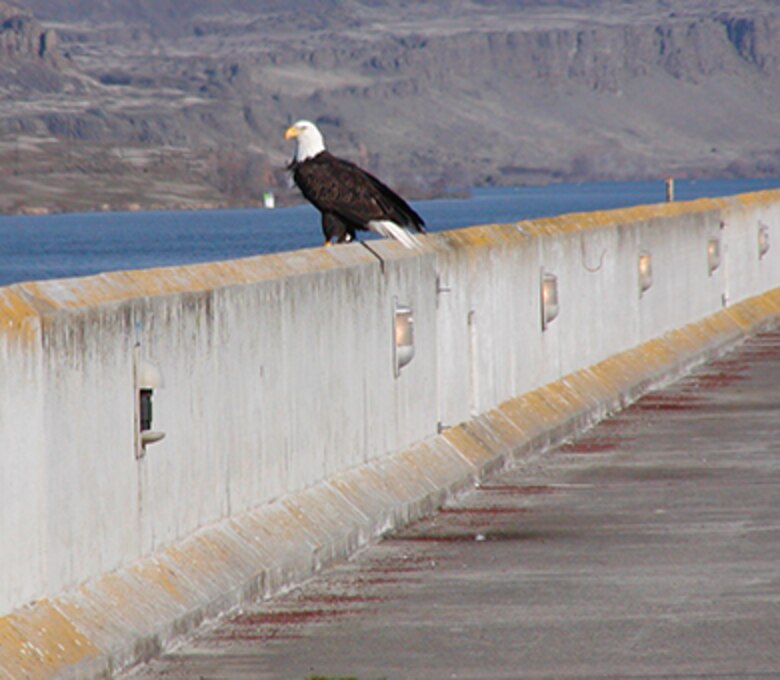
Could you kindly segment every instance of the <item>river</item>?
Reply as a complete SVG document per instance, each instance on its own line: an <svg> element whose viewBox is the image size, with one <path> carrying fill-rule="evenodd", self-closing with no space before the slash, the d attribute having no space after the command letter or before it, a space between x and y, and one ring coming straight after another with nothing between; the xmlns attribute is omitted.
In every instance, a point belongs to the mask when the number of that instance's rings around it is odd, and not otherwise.
<svg viewBox="0 0 780 680"><path fill-rule="evenodd" d="M232 210L65 214L36 216L0 216L0 286L22 281L81 276L114 270L145 268L240 258L259 254L319 246L322 242L318 213L309 204L285 208ZM423 216L431 232L489 223L511 222L566 213L623 207L665 201L664 181L640 181L474 189L470 198L417 201L412 205ZM780 187L780 178L678 181L675 190L677 200L726 195Z"/></svg>

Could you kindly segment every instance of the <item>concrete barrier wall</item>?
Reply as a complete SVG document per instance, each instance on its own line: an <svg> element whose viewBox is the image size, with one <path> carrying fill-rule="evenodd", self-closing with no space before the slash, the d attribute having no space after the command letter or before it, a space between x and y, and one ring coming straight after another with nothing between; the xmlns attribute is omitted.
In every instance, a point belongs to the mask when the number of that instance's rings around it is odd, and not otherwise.
<svg viewBox="0 0 780 680"><path fill-rule="evenodd" d="M760 194L727 201L702 201L578 215L452 232L437 237L437 271L444 291L439 296L438 327L439 338L438 371L440 421L454 425L503 401L722 309L724 294L731 304L779 285L780 277L776 248L758 258L758 227L778 224L777 195ZM540 277L542 269L558 276L560 314L544 333L540 324ZM641 295L638 288L638 257L643 251L652 255L653 286ZM707 242L719 238L723 263L711 274L708 267Z"/></svg>
<svg viewBox="0 0 780 680"><path fill-rule="evenodd" d="M370 466L508 401L715 313L780 285L780 191L731 198L646 207L467 229L429 236L423 250L414 253L386 241L274 255L231 262L15 285L0 290L0 616L40 598L50 598L174 545L201 529L362 466ZM137 460L133 351L159 365L166 384L154 394L154 427L167 435ZM410 304L414 311L415 358L396 378L393 361L393 304ZM543 271L558 276L560 314L542 331L540 281ZM640 251L652 254L653 286L640 296L637 267ZM714 272L707 268L707 241L720 238L722 262ZM772 248L759 259L758 231L767 228Z"/></svg>

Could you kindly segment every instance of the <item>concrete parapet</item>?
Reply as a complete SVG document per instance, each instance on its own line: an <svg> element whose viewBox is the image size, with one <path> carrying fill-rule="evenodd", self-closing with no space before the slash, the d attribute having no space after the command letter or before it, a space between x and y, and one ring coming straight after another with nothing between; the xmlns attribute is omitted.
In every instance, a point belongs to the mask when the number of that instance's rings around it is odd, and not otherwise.
<svg viewBox="0 0 780 680"><path fill-rule="evenodd" d="M780 191L740 197L661 205L468 229L429 236L422 252L411 253L390 242L373 242L371 252L358 244L221 263L11 286L0 290L0 441L4 442L0 466L0 678L100 677L151 655L174 636L243 601L288 587L385 532L432 511L444 500L516 457L542 451L780 316L780 247L759 256L757 228L780 231ZM137 457L133 351L157 363L166 385L154 394L154 420L167 437ZM414 311L415 357L397 378L393 370L393 308L400 301ZM540 271L557 274L561 313L546 331L541 329ZM637 284L638 253L653 254L653 286L641 296ZM706 243L720 238L724 261L714 273L707 270Z"/></svg>

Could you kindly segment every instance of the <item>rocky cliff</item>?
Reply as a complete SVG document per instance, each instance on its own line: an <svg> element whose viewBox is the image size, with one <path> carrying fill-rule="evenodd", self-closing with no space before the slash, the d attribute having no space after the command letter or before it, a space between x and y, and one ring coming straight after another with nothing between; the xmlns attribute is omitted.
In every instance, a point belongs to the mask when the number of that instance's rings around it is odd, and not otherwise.
<svg viewBox="0 0 780 680"><path fill-rule="evenodd" d="M23 97L30 91L45 92L61 91L67 83L75 83L79 81L78 73L60 47L56 31L43 26L34 18L20 8L0 2L0 88L20 93Z"/></svg>
<svg viewBox="0 0 780 680"><path fill-rule="evenodd" d="M780 6L769 0L695 0L438 2L367 1L354 3L250 0L131 2L123 0L17 0L47 26L23 17L6 18L0 38L0 156L12 154L18 171L8 186L36 186L35 177L57 177L59 192L48 191L49 198L81 208L97 205L233 204L257 199L269 187L287 197L284 165L290 151L280 136L288 121L305 116L319 122L333 151L364 164L408 193L436 193L475 184L677 176L780 174ZM64 79L47 91L69 92L53 100L39 80L25 84L18 74L22 62ZM93 198L84 197L84 184L92 186Z"/></svg>

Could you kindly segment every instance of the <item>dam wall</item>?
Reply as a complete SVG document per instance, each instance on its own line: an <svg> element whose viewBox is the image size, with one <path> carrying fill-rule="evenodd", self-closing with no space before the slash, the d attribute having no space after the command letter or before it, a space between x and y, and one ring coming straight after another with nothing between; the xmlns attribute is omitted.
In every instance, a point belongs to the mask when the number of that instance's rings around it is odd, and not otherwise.
<svg viewBox="0 0 780 680"><path fill-rule="evenodd" d="M370 512L348 494L349 474L369 475L380 491L363 500L368 507L391 507L396 460L430 485L408 497L428 499L418 514L497 464L485 434L476 457L461 454L462 468L452 469L446 456L489 414L511 402L517 414L491 420L493 431L507 432L502 451L513 456L511 438L529 432L521 422L529 413L517 399L553 384L572 385L587 373L588 386L581 388L591 421L684 365L654 343L684 328L716 328L677 337L689 363L780 313L780 191L752 194L478 227L429 235L419 250L409 251L390 240L306 250L225 262L12 285L0 291L0 641L16 640L0 653L0 673L25 658L28 677L48 677L90 659L102 673L150 654L135 640L120 651L116 638L154 636L128 624L112 637L104 624L73 623L90 607L78 598L97 582L89 597L99 619L98 590L121 609L105 578L131 573L138 588L148 570L181 607L163 611L168 626L154 644L215 611L309 573L415 513L392 509L362 532L349 525L352 514L366 521ZM297 501L292 513L258 521L270 539L255 548L279 563L278 535L303 531L308 548L298 566L228 598L224 592L241 588L210 575L200 610L173 586L175 567L162 574L159 559L183 560L182 542L197 540L212 527L230 527L231 539L187 554L190 562L213 559L228 571L245 548L241 517L295 499L338 479L328 487L329 517L318 501ZM593 368L641 347L632 357L637 373L616 390ZM165 438L144 444L138 397L146 364L156 367L151 394L152 418L146 433L161 432ZM398 370L397 319L407 307L413 316L413 359ZM38 635L39 660L25 657L25 620L61 623L63 631ZM318 534L330 522L343 523L341 545L336 549ZM47 643L64 651L45 652Z"/></svg>

